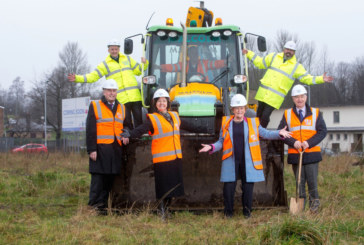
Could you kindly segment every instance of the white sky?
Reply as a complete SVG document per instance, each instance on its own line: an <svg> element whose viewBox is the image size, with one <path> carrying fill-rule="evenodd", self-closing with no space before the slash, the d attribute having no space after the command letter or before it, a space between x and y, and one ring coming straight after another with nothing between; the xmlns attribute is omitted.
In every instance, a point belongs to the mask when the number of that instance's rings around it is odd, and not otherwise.
<svg viewBox="0 0 364 245"><path fill-rule="evenodd" d="M141 0L137 1L105 0L3 0L0 7L0 88L8 88L16 77L20 76L25 82L27 91L32 87L31 82L42 79L44 74L56 66L58 61L58 54L68 41L77 42L82 50L87 53L88 61L92 69L106 57L107 53L106 42L113 37L123 39L128 36L139 33L145 33L145 26L152 12L156 11L150 25L164 24L166 18L173 17L176 26L180 21L185 22L188 6L200 6L197 2L185 0ZM239 26L243 32L252 32L265 36L268 42L275 39L277 32L282 29L298 35L303 42L314 41L317 49L322 50L326 45L330 59L336 61L352 62L357 57L364 56L364 1L356 0L259 0L205 0L205 7L214 12L215 17L222 17L224 24L234 24ZM141 53L141 47L139 39L135 39L133 57L138 61Z"/></svg>

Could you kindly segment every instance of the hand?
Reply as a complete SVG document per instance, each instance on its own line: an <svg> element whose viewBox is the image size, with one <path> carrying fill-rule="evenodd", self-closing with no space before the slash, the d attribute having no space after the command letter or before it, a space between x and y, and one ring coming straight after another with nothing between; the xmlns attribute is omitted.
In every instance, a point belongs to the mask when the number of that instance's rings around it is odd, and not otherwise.
<svg viewBox="0 0 364 245"><path fill-rule="evenodd" d="M243 49L242 51L243 55L245 55L249 52L248 51L247 49Z"/></svg>
<svg viewBox="0 0 364 245"><path fill-rule="evenodd" d="M201 153L202 152L207 152L212 150L212 146L210 145L204 144L200 144L204 147L198 151Z"/></svg>
<svg viewBox="0 0 364 245"><path fill-rule="evenodd" d="M145 57L141 57L141 63L145 64L146 62L146 58Z"/></svg>
<svg viewBox="0 0 364 245"><path fill-rule="evenodd" d="M302 142L302 146L303 150L307 150L305 149L309 148L309 145L307 141L303 141L305 142Z"/></svg>
<svg viewBox="0 0 364 245"><path fill-rule="evenodd" d="M292 132L290 132L286 130L287 126L284 127L284 128L279 131L279 135L280 135L285 138L291 138Z"/></svg>
<svg viewBox="0 0 364 245"><path fill-rule="evenodd" d="M131 134L130 136L130 132L128 128L124 128L123 130L122 128L122 133L119 135L123 138L130 138Z"/></svg>
<svg viewBox="0 0 364 245"><path fill-rule="evenodd" d="M98 152L94 151L92 152L91 152L89 156L91 159L91 160L96 161L97 157L97 153Z"/></svg>
<svg viewBox="0 0 364 245"><path fill-rule="evenodd" d="M67 76L68 80L68 81L73 82L76 80L76 75L74 74L68 74L68 78Z"/></svg>
<svg viewBox="0 0 364 245"><path fill-rule="evenodd" d="M302 147L302 143L299 141L295 141L294 146L294 148L300 151Z"/></svg>
<svg viewBox="0 0 364 245"><path fill-rule="evenodd" d="M323 75L323 80L326 82L332 82L334 78L331 76L326 76L326 71Z"/></svg>
<svg viewBox="0 0 364 245"><path fill-rule="evenodd" d="M129 143L129 138L122 138L122 141L124 145L130 144Z"/></svg>

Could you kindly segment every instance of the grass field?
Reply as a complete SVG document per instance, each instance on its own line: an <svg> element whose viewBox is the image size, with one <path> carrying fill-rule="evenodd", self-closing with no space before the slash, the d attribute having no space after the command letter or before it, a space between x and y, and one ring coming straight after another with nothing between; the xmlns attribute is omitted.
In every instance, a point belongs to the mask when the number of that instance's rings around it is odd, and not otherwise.
<svg viewBox="0 0 364 245"><path fill-rule="evenodd" d="M87 207L89 186L88 161L87 156L55 154L36 156L13 155L2 153L0 157L0 244L364 244L364 169L360 166L352 166L356 159L345 156L326 158L320 163L319 178L319 191L322 207L321 211L315 215L306 212L296 217L291 216L287 211L277 210L255 210L251 219L245 219L239 214L228 220L219 212L197 215L187 212L176 212L165 222L158 216L147 210L120 215L99 216ZM288 197L294 196L294 180L291 168L285 166L285 183Z"/></svg>

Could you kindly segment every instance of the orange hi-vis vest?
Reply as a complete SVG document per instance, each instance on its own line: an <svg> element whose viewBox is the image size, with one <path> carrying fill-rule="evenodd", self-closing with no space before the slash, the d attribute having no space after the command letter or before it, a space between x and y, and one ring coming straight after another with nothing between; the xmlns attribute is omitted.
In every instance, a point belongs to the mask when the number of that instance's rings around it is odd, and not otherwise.
<svg viewBox="0 0 364 245"><path fill-rule="evenodd" d="M262 170L263 166L261 152L259 137L259 132L258 128L260 124L259 123L259 118L247 118L248 128L248 139L249 147L253 163L254 164L254 168L258 170ZM228 117L222 117L222 136L224 137L223 148L223 152L222 161L233 155L233 147L229 131L228 131L230 123L234 116Z"/></svg>
<svg viewBox="0 0 364 245"><path fill-rule="evenodd" d="M289 109L285 110L285 117L288 127L289 131L293 132L292 133L292 138L299 140L303 142L309 139L318 132L316 130L316 125L317 119L319 115L319 109L315 108L311 108L312 113L313 114L303 119L302 123L301 123L298 116L294 113L293 109ZM311 152L320 152L321 150L319 146L315 146L311 148L307 148L305 151L306 153ZM288 150L289 155L290 154L299 154L298 150L294 148L290 147Z"/></svg>
<svg viewBox="0 0 364 245"><path fill-rule="evenodd" d="M154 132L153 134L149 133L152 137L152 153L153 163L164 162L174 160L177 158L182 158L182 153L180 141L180 132L179 128L181 123L178 114L170 111L169 113L173 121L173 127L163 116L158 113L148 114L148 116L153 126Z"/></svg>
<svg viewBox="0 0 364 245"><path fill-rule="evenodd" d="M120 146L121 144L121 138L120 134L122 133L124 118L125 120L125 108L123 104L118 104L115 116L114 118L113 113L101 100L96 101L92 101L93 107L95 113L96 121L97 140L97 144L110 144L114 142L115 136Z"/></svg>

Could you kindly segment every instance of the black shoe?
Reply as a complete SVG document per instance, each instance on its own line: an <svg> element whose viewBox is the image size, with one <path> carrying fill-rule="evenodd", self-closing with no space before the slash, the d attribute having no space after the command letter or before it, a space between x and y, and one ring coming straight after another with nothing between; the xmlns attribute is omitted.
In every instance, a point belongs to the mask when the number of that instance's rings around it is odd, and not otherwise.
<svg viewBox="0 0 364 245"><path fill-rule="evenodd" d="M233 217L233 212L229 212L225 211L224 213L224 217L226 218L230 218L229 219Z"/></svg>
<svg viewBox="0 0 364 245"><path fill-rule="evenodd" d="M97 209L97 214L100 216L107 216L108 214L108 213L107 209Z"/></svg>

